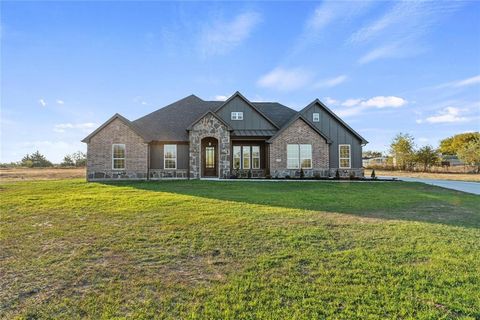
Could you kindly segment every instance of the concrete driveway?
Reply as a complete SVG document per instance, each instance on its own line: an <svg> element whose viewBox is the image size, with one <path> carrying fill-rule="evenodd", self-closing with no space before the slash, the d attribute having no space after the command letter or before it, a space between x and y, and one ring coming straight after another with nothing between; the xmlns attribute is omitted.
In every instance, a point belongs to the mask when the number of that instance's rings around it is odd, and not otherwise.
<svg viewBox="0 0 480 320"><path fill-rule="evenodd" d="M480 183L476 182L457 181L449 180L438 180L434 179L416 178L404 177L382 176L382 178L397 178L398 180L412 182L419 182L432 185L464 192L469 193L480 195Z"/></svg>

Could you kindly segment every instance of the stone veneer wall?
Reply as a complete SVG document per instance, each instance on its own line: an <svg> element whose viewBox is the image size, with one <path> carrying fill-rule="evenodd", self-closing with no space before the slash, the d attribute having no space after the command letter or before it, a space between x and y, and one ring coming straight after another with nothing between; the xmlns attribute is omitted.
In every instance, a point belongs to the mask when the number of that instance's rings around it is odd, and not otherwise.
<svg viewBox="0 0 480 320"><path fill-rule="evenodd" d="M270 165L270 173L272 177L277 177L282 178L288 175L292 177L299 176L300 169L287 169L287 144L312 144L312 169L304 170L305 176L309 177L313 177L314 175L327 176L329 175L329 147L326 140L301 119L298 119L282 132L279 136L274 139L270 145L270 157L269 161Z"/></svg>
<svg viewBox="0 0 480 320"><path fill-rule="evenodd" d="M201 142L203 138L210 137L216 138L218 141L218 146L219 152L218 156L219 176L221 178L228 178L230 174L230 133L227 127L215 117L212 114L208 114L197 122L192 128L189 133L190 151L189 149L190 173L190 178L196 179L201 177Z"/></svg>
<svg viewBox="0 0 480 320"><path fill-rule="evenodd" d="M87 146L87 180L106 179L146 179L148 170L148 144L136 133L121 120L115 119L94 136L90 140ZM125 154L126 158L125 165L125 170L112 170L112 144L125 144Z"/></svg>

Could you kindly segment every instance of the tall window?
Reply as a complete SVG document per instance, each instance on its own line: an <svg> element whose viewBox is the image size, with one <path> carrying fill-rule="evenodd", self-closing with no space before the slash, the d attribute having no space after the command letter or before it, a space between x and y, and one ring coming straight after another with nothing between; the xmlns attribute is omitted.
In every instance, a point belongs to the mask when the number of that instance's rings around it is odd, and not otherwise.
<svg viewBox="0 0 480 320"><path fill-rule="evenodd" d="M240 169L241 165L241 146L233 146L233 169Z"/></svg>
<svg viewBox="0 0 480 320"><path fill-rule="evenodd" d="M311 144L287 144L287 169L312 169L312 148Z"/></svg>
<svg viewBox="0 0 480 320"><path fill-rule="evenodd" d="M243 120L243 112L231 112L231 120Z"/></svg>
<svg viewBox="0 0 480 320"><path fill-rule="evenodd" d="M252 146L252 169L260 169L260 147L258 146Z"/></svg>
<svg viewBox="0 0 480 320"><path fill-rule="evenodd" d="M342 168L351 168L351 146L348 144L340 144L339 147L339 167Z"/></svg>
<svg viewBox="0 0 480 320"><path fill-rule="evenodd" d="M318 113L313 113L313 122L319 122L320 120L320 114Z"/></svg>
<svg viewBox="0 0 480 320"><path fill-rule="evenodd" d="M112 147L112 169L116 170L120 170L125 169L125 144L113 144Z"/></svg>
<svg viewBox="0 0 480 320"><path fill-rule="evenodd" d="M232 165L233 169L260 169L260 146L240 146L236 145L238 146L233 146L233 160Z"/></svg>
<svg viewBox="0 0 480 320"><path fill-rule="evenodd" d="M165 144L164 147L164 169L176 169L177 165L177 146L175 145L169 145Z"/></svg>
<svg viewBox="0 0 480 320"><path fill-rule="evenodd" d="M243 169L250 169L250 146L244 146L242 147L243 159Z"/></svg>

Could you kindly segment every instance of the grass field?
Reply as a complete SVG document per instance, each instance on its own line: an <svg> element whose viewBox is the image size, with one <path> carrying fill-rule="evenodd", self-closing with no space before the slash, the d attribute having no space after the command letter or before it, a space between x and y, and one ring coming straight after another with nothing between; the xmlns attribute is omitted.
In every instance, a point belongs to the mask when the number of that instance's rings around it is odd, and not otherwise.
<svg viewBox="0 0 480 320"><path fill-rule="evenodd" d="M429 179L448 180L467 181L476 182L480 182L480 174L456 173L439 173L417 172L398 171L380 170L375 170L376 176L388 176L405 177L424 178ZM370 177L372 169L365 169L365 176Z"/></svg>
<svg viewBox="0 0 480 320"><path fill-rule="evenodd" d="M79 179L71 180L7 182L1 183L0 256L0 318L41 319L149 319L153 318L186 319L479 319L480 313L480 197L426 185L413 183L258 182L173 181L106 184L85 182Z"/></svg>

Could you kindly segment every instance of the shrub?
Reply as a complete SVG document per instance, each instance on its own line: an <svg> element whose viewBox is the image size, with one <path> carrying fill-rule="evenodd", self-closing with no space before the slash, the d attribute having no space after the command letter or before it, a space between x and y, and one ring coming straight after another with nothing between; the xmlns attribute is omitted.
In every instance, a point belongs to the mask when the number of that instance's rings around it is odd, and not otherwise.
<svg viewBox="0 0 480 320"><path fill-rule="evenodd" d="M315 172L314 175L314 179L319 180L321 179L321 176L319 172Z"/></svg>
<svg viewBox="0 0 480 320"><path fill-rule="evenodd" d="M349 179L352 180L356 179L356 176L354 171L351 171L349 174Z"/></svg>
<svg viewBox="0 0 480 320"><path fill-rule="evenodd" d="M290 179L291 178L290 175L286 175L285 178L286 179Z"/></svg>
<svg viewBox="0 0 480 320"><path fill-rule="evenodd" d="M305 178L305 174L303 168L301 168L300 173L300 179L304 179Z"/></svg>
<svg viewBox="0 0 480 320"><path fill-rule="evenodd" d="M247 178L249 178L249 180L252 176L252 171L250 170L248 170L247 174Z"/></svg>
<svg viewBox="0 0 480 320"><path fill-rule="evenodd" d="M340 178L340 173L338 169L337 169L335 173L335 179L339 180Z"/></svg>
<svg viewBox="0 0 480 320"><path fill-rule="evenodd" d="M375 169L373 169L371 174L371 178L374 179L376 179L376 176Z"/></svg>

